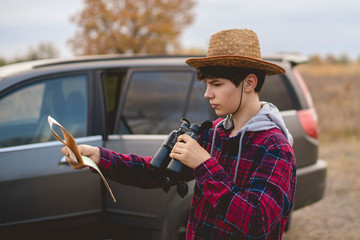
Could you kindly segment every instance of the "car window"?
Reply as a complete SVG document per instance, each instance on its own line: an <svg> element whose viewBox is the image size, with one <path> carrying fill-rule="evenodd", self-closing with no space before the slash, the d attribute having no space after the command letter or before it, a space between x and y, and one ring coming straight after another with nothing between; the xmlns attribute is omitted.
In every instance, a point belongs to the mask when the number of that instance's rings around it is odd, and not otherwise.
<svg viewBox="0 0 360 240"><path fill-rule="evenodd" d="M194 81L187 109L185 117L192 123L197 123L199 124L206 120L214 120L216 117L214 110L210 107L209 102L204 96L206 89L206 85L204 81Z"/></svg>
<svg viewBox="0 0 360 240"><path fill-rule="evenodd" d="M29 84L15 90L0 98L0 147L6 147L34 143L43 142L53 140L48 124L47 118L50 114L53 117L70 132L76 137L86 136L87 130L87 75L79 75L77 76L71 76L52 78Z"/></svg>
<svg viewBox="0 0 360 240"><path fill-rule="evenodd" d="M146 134L167 134L174 129L178 129L182 115L183 107L191 80L193 76L193 71L169 71L137 71L132 74L129 88L127 94L122 116L122 124L121 133Z"/></svg>
<svg viewBox="0 0 360 240"><path fill-rule="evenodd" d="M294 104L295 104L292 97L291 96L292 90L287 78L283 75L276 75L272 76L267 76L265 80L264 84L260 93L260 100L270 102L277 106L280 111L283 111L296 109Z"/></svg>

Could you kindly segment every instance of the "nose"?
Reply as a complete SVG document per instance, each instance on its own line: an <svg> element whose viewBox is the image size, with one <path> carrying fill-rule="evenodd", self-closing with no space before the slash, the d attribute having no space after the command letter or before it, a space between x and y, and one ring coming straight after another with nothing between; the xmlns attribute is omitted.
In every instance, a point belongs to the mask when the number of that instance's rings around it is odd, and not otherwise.
<svg viewBox="0 0 360 240"><path fill-rule="evenodd" d="M206 92L205 90L204 96L206 99L210 99L214 98L214 94L210 91L209 87L207 85Z"/></svg>

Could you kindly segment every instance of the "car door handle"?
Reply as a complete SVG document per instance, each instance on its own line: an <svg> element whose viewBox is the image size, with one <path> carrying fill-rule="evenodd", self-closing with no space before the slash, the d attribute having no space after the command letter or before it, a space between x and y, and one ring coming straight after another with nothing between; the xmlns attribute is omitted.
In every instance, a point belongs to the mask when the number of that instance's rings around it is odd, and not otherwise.
<svg viewBox="0 0 360 240"><path fill-rule="evenodd" d="M65 165L66 165L70 166L68 162L66 161L66 157L64 156L59 160L58 164L58 166Z"/></svg>

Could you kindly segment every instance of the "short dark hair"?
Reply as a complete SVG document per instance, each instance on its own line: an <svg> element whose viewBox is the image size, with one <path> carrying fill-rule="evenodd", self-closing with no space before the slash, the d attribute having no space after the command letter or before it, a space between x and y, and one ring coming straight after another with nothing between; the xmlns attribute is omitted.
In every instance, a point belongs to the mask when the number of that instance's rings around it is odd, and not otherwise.
<svg viewBox="0 0 360 240"><path fill-rule="evenodd" d="M264 70L255 69L247 68L232 67L220 66L211 66L207 67L204 67L199 69L197 76L198 80L203 80L207 78L224 78L230 80L237 88L243 79L244 80L249 74L255 74L258 80L257 86L255 88L255 92L260 92L261 89L263 85L265 79L266 71Z"/></svg>

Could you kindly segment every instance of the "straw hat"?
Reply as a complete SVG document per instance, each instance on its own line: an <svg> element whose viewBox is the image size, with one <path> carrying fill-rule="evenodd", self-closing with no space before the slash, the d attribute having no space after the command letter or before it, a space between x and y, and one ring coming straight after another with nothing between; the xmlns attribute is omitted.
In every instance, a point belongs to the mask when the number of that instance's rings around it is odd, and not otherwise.
<svg viewBox="0 0 360 240"><path fill-rule="evenodd" d="M208 66L227 66L258 69L262 70L266 70L266 75L280 74L285 73L285 70L281 67L275 64L262 60L261 56L260 45L256 33L251 30L245 29L231 29L225 30L216 33L211 36L209 44L207 57L199 58L188 58L186 61L187 64L197 69Z"/></svg>

